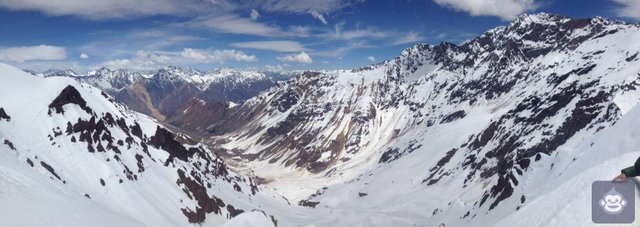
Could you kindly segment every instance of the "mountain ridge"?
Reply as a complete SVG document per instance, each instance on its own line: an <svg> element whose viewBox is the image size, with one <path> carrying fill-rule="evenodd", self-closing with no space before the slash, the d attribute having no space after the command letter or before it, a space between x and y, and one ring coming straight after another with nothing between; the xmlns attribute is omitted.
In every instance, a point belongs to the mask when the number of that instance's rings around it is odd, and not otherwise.
<svg viewBox="0 0 640 227"><path fill-rule="evenodd" d="M214 69L204 72L190 68L183 69L177 66L167 66L150 75L146 75L139 72L120 69L113 70L105 67L82 74L78 74L69 70L51 70L39 75L43 77L69 77L100 88L114 97L118 101L123 103L133 110L146 114L166 123L179 127L194 136L206 130L196 124L206 124L207 120L201 117L199 122L186 122L182 120L187 116L207 115L215 118L222 117L203 112L213 107L223 109L217 112L224 113L226 108L241 103L245 100L274 85L277 81L286 80L294 72L275 72L248 70L241 70L229 68ZM205 102L205 106L191 106L187 104L194 100L201 100Z"/></svg>
<svg viewBox="0 0 640 227"><path fill-rule="evenodd" d="M633 106L638 103L638 88L637 45L621 45L623 40L631 40L640 35L639 26L600 18L574 19L549 14L524 15L509 25L491 30L461 45L446 43L435 45L418 44L403 51L399 57L359 69L300 75L282 86L273 88L235 108L232 117L210 126L212 135L208 143L223 148L220 152L237 170L263 178L273 187L279 188L290 199L307 205L310 201L324 203L310 195L320 188L341 185L351 191L368 188L350 182L409 156L423 161L427 171L406 170L421 177L420 181L409 186L431 188L458 185L450 190L474 189L475 198L459 215L471 218L480 213L490 211L517 199L519 185L535 163L550 157L572 141L612 126ZM294 191L300 185L286 182L293 176L308 185L305 193ZM443 138L433 133L451 131L457 128L466 130L450 138ZM436 136L447 146L436 145L426 140L424 135ZM431 159L415 154L429 152Z"/></svg>
<svg viewBox="0 0 640 227"><path fill-rule="evenodd" d="M91 225L104 226L119 223L125 225L192 225L200 223L221 224L245 211L262 210L248 198L256 196L268 201L273 196L261 192L252 179L240 176L228 169L223 161L201 143L185 142L189 139L168 130L152 118L132 111L124 107L103 91L92 86L80 83L70 78L51 77L47 78L32 77L17 69L2 63L0 67L0 76L3 82L0 88L3 97L12 97L0 100L0 105L10 120L0 122L0 137L4 144L0 146L1 178L0 185L14 193L0 195L4 205L2 214L5 224L18 225L29 223L36 225L48 225L66 222L49 218L56 216L75 221L69 225ZM29 202L36 204L40 200L45 201L45 209L34 208ZM65 214L70 210L85 214L81 216ZM26 220L25 212L34 215ZM264 214L264 219L275 219Z"/></svg>
<svg viewBox="0 0 640 227"><path fill-rule="evenodd" d="M0 161L12 168L0 168L0 175L34 178L39 174L55 183L65 185L77 182L76 174L64 167L69 160L57 156L56 146L69 146L66 141L76 140L70 152L83 157L100 166L107 162L116 166L98 169L125 179L125 187L144 187L131 182L148 180L155 185L171 185L168 197L176 203L149 210L154 214L166 210L174 211L167 217L155 217L159 220L170 219L172 225L204 224L218 225L242 211L281 226L326 225L351 225L504 226L593 225L588 208L591 204L589 187L594 180L607 180L637 159L640 91L640 44L627 41L640 39L640 26L601 18L576 19L550 14L522 15L507 26L492 29L460 45L444 42L438 45L418 44L404 50L398 57L358 69L299 73L289 80L278 82L232 107L228 102L209 102L195 95L201 89L182 80L170 81L171 73L167 70L167 80L150 85L136 81L144 105L165 117L164 122L176 121L181 130L197 134L203 139L199 142L161 126L145 115L122 116L130 109L120 106L108 116L95 105L118 106L113 96L68 78L51 78L59 84L47 94L34 93L33 99L58 100L69 102L45 102L36 113L15 110L28 101L21 95L14 100L0 99L0 138L10 141L0 145ZM118 188L115 179L91 175L77 197L108 202L96 187ZM154 218L140 218L130 207L124 216L116 219L125 225L146 224L159 225ZM46 124L18 131L13 124L23 124L31 114ZM74 91L60 92L67 84L60 81L71 83L91 110L86 110ZM120 150L121 165L99 155L115 153L114 147ZM0 92L23 94L17 87L0 84ZM0 184L20 188L15 178L0 178ZM1 75L23 74L0 64ZM177 117L164 115L171 109L185 112ZM31 154L51 147L53 152L38 154L38 160ZM100 206L111 218L111 204ZM42 117L51 117L55 122L43 121ZM64 113L56 112L60 103ZM20 161L14 163L14 152ZM21 170L36 168L39 172Z"/></svg>

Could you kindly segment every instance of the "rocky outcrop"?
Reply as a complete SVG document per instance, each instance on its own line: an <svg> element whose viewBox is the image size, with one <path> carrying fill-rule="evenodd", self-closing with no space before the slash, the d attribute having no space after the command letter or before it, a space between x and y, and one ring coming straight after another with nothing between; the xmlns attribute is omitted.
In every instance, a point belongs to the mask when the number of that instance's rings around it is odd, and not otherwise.
<svg viewBox="0 0 640 227"><path fill-rule="evenodd" d="M416 152L432 155L434 151L422 145L427 138L413 136L457 126L466 142L453 144L446 149L437 150L434 165L426 167L427 177L422 181L426 187L437 187L444 179L463 177L462 188L484 182L487 187L474 206L492 210L513 196L523 176L539 158L557 153L559 147L582 132L595 133L614 124L622 116L621 107L613 100L618 96L630 95L639 88L640 75L621 75L616 69L630 67L637 63L637 50L628 50L620 46L613 47L602 43L616 43L626 35L638 33L638 25L596 18L577 19L543 13L522 16L509 25L493 29L461 45L442 43L438 45L419 44L402 52L401 56L376 65L353 70L303 74L249 101L229 114L209 131L212 144L222 144L226 149L224 153L232 159L270 163L276 168L306 172L327 178L372 159L383 166ZM480 130L468 131L459 121L471 126L480 125ZM489 120L477 121L479 114Z"/></svg>
<svg viewBox="0 0 640 227"><path fill-rule="evenodd" d="M55 113L64 113L63 106L67 104L75 104L79 106L83 110L89 114L94 114L90 107L87 106L86 102L76 88L70 85L61 91L61 92L49 105L50 110L49 111L49 115L51 115L51 109L55 110Z"/></svg>
<svg viewBox="0 0 640 227"><path fill-rule="evenodd" d="M0 107L0 120L2 120L11 121L11 117L5 112L4 108Z"/></svg>

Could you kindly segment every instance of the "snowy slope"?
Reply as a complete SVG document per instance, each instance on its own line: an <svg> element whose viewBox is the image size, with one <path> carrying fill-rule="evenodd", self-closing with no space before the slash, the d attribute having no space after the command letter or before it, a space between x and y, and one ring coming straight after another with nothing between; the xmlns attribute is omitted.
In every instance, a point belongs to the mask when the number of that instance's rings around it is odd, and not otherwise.
<svg viewBox="0 0 640 227"><path fill-rule="evenodd" d="M464 44L417 45L402 52L400 56L376 65L348 71L305 72L235 107L206 127L208 148L185 137L169 133L149 117L128 111L98 89L63 78L36 78L6 65L0 65L0 141L9 141L0 145L0 197L0 218L16 225L156 225L181 226L197 223L207 226L279 225L288 226L593 226L590 215L590 184L596 180L609 180L640 157L640 109L637 105L640 100L640 43L627 41L640 39L640 26L600 18L576 19L542 13L521 16L508 26L495 28ZM76 216L50 207L89 211L104 217ZM212 109L198 100L187 102L189 108ZM166 73L166 81L191 74ZM210 115L192 113L188 118L203 119ZM43 201L44 207L35 207L28 201ZM208 76L196 76L188 79L196 82ZM36 212L33 218L23 216L25 212ZM78 91L66 89L69 84Z"/></svg>
<svg viewBox="0 0 640 227"><path fill-rule="evenodd" d="M201 144L191 142L185 137L179 137L165 129L150 117L129 111L99 89L64 77L38 78L5 64L0 64L0 98L0 106L3 117L0 121L0 169L2 192L0 196L0 220L13 226L53 225L70 226L184 226L198 223L207 226L218 226L244 211L261 210L253 201L271 201L276 204L285 203L269 193L261 191L251 179L240 176L228 170L224 162Z"/></svg>
<svg viewBox="0 0 640 227"><path fill-rule="evenodd" d="M312 219L316 224L411 225L470 225L489 226L502 219L505 226L518 220L526 226L537 224L511 215L525 209L532 211L541 207L526 208L529 204L558 205L544 189L563 186L561 181L547 182L543 180L551 174L559 174L585 156L594 170L585 170L578 188L565 189L569 193L584 195L592 181L611 178L636 159L627 156L628 161L611 167L613 160L606 166L594 162L629 150L616 151L583 149L609 132L610 127L633 111L639 100L640 70L638 59L640 44L625 41L640 39L640 26L601 18L575 19L543 13L522 16L509 25L493 29L464 44L417 45L404 51L398 58L356 70L303 74L237 107L231 117L208 127L213 134L207 142L224 147L221 153L234 169L260 178L294 204L311 208L324 219ZM562 213L562 209L547 216L559 219ZM568 206L585 206L583 200ZM557 225L550 221L541 225Z"/></svg>

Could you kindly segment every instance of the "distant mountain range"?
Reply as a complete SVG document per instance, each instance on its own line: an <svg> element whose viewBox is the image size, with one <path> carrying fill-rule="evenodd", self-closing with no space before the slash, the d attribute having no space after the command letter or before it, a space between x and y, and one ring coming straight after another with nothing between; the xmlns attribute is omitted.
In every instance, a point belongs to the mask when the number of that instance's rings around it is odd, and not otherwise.
<svg viewBox="0 0 640 227"><path fill-rule="evenodd" d="M217 69L206 72L202 72L194 69L184 69L179 67L171 66L158 70L157 72L144 74L139 72L120 69L115 70L104 68L79 74L71 70L50 70L40 73L31 73L43 77L71 77L82 83L86 83L100 88L131 109L151 116L159 120L189 131L201 134L205 129L198 124L206 119L222 117L226 109L242 103L246 100L275 85L276 81L288 80L297 71L284 71L280 72L240 70L227 68ZM185 122L185 118L192 119Z"/></svg>
<svg viewBox="0 0 640 227"><path fill-rule="evenodd" d="M286 204L283 199L261 191L253 179L238 175L227 168L226 164L206 146L160 125L153 118L130 110L96 87L88 86L68 77L34 77L8 65L0 62L0 76L3 81L0 85L0 143L0 181L3 225L13 226L50 225L107 226L183 226L205 222L209 225L221 225L228 219L246 212L273 224L278 221L260 208L262 202L250 202L254 199ZM119 76L125 75L110 71Z"/></svg>
<svg viewBox="0 0 640 227"><path fill-rule="evenodd" d="M601 18L576 19L545 13L522 15L508 25L495 28L460 45L445 42L437 45L419 44L404 50L398 57L373 65L352 70L276 73L223 69L208 72L170 67L148 74L106 68L80 75L70 71L50 71L35 77L0 63L0 146L0 219L8 225L117 225L220 226L232 219L281 226L591 226L591 184L597 180L609 180L640 157L640 56L640 25Z"/></svg>
<svg viewBox="0 0 640 227"><path fill-rule="evenodd" d="M640 43L629 42L640 38L640 26L602 18L577 19L542 13L522 16L507 26L497 27L463 44L442 43L438 45L419 44L405 50L399 57L359 69L321 73L304 73L247 101L241 106L230 110L224 119L210 126L208 143L241 172L257 176L301 206L314 206L318 210L352 207L354 218L361 212L378 217L376 224L434 226L444 223L448 226L489 226L526 206L565 207L557 212L543 213L532 208L523 214L549 220L569 209L584 209L581 202L570 202L572 207L556 206L549 192L571 178L567 173L587 172L594 166L601 170L610 170L604 179L617 175L623 166L632 164L638 154L624 162L598 167L599 158L615 159L621 152L635 152L634 142L617 140L602 144L600 139L616 133L607 130L627 116L640 101ZM592 181L603 179L593 175L580 175L583 180L565 191L566 196L587 196ZM538 220L510 218L501 225L522 222L522 226L538 226ZM618 150L605 147L616 143L633 149ZM579 220L591 221L587 213L578 213ZM326 218L342 224L344 216Z"/></svg>

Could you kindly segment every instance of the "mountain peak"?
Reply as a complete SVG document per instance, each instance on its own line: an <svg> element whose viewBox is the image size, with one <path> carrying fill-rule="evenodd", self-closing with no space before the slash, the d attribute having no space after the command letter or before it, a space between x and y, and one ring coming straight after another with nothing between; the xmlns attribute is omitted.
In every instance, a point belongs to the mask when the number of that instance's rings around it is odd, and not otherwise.
<svg viewBox="0 0 640 227"><path fill-rule="evenodd" d="M97 70L99 71L113 71L111 69L105 66L102 66L102 67Z"/></svg>
<svg viewBox="0 0 640 227"><path fill-rule="evenodd" d="M167 66L161 69L168 70L183 70L183 68L179 66L174 65L171 65Z"/></svg>
<svg viewBox="0 0 640 227"><path fill-rule="evenodd" d="M571 19L568 17L554 14L543 12L539 12L541 13L529 14L525 13L518 17L516 19L512 24L527 24L531 23L542 24L549 24L554 23L561 22Z"/></svg>
<svg viewBox="0 0 640 227"><path fill-rule="evenodd" d="M78 75L76 72L71 69L62 70L60 69L51 69L44 71L42 74L46 77L58 76L62 76L73 77Z"/></svg>
<svg viewBox="0 0 640 227"><path fill-rule="evenodd" d="M554 14L542 12L541 13L529 14L524 14L520 16L509 25L506 27L527 27L531 25L537 25L560 26L566 26L570 29L580 28L589 25L595 25L626 24L625 22L614 20L608 19L600 16L596 16L591 18L573 18L565 16Z"/></svg>

